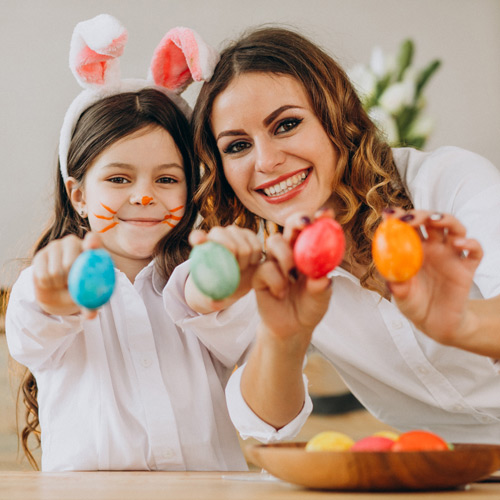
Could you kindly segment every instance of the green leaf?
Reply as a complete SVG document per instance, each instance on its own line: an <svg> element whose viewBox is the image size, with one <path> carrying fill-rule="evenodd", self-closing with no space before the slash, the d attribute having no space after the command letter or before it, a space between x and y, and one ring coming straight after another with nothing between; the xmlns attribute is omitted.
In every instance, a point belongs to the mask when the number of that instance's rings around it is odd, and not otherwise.
<svg viewBox="0 0 500 500"><path fill-rule="evenodd" d="M416 90L415 94L416 98L418 98L432 75L437 71L441 64L441 60L434 60L423 70L419 74L416 81Z"/></svg>
<svg viewBox="0 0 500 500"><path fill-rule="evenodd" d="M408 40L403 41L400 47L399 53L397 57L397 74L396 81L401 81L405 71L411 65L413 57L414 47L413 41L410 39L406 39Z"/></svg>
<svg viewBox="0 0 500 500"><path fill-rule="evenodd" d="M399 134L401 138L405 138L407 135L411 125L413 121L417 118L419 111L416 107L404 107L395 117L397 125L399 130Z"/></svg>

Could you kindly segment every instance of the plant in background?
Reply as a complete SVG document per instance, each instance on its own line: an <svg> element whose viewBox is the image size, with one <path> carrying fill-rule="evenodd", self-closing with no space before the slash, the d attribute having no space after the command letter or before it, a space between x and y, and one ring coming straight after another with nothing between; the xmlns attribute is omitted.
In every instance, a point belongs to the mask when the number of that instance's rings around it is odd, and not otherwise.
<svg viewBox="0 0 500 500"><path fill-rule="evenodd" d="M409 146L417 148L423 148L433 128L434 123L431 117L425 113L426 100L423 96L423 91L430 78L434 74L441 64L440 60L434 60L423 69L419 71L413 67L414 42L409 39L402 42L397 56L384 54L379 46L373 49L369 65L358 64L348 71L349 76L356 89L365 109L371 118L385 135L388 142L391 146Z"/></svg>

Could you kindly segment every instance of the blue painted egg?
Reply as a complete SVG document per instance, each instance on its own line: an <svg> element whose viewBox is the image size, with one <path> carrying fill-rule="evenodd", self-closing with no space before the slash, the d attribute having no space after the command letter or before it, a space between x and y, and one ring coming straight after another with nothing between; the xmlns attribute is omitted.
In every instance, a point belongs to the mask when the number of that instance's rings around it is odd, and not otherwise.
<svg viewBox="0 0 500 500"><path fill-rule="evenodd" d="M88 309L97 309L106 303L110 298L113 292L115 284L115 275L113 262L109 253L103 249L96 249L83 252L74 262L70 270L68 278L68 288L71 296L75 303Z"/></svg>
<svg viewBox="0 0 500 500"><path fill-rule="evenodd" d="M215 300L221 300L233 294L238 287L240 280L240 272L238 263L235 257L227 248L220 244L213 242L206 242L193 248L190 255L190 269L193 281L199 290L205 295Z"/></svg>

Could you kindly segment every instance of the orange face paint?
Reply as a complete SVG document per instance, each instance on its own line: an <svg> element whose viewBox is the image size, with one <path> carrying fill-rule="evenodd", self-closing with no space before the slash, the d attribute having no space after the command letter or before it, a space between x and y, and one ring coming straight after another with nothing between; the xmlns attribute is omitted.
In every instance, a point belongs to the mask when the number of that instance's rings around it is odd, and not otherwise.
<svg viewBox="0 0 500 500"><path fill-rule="evenodd" d="M113 223L109 225L102 229L103 230L98 231L99 233L103 233L107 231L112 228L118 224L118 222L113 222Z"/></svg>
<svg viewBox="0 0 500 500"><path fill-rule="evenodd" d="M110 221L114 219L114 217L112 216L117 213L110 208L105 205L101 202L101 206L105 208L106 210L112 214L114 214L111 216L107 216L95 214L94 215L96 218ZM97 232L102 233L103 233L116 226L120 222L117 221L113 222L109 225L103 228L103 229Z"/></svg>
<svg viewBox="0 0 500 500"><path fill-rule="evenodd" d="M143 196L141 202L143 206L147 205L154 199L152 198L147 196Z"/></svg>
<svg viewBox="0 0 500 500"><path fill-rule="evenodd" d="M164 220L160 223L165 223L169 225L171 227L175 227L176 224L171 223L170 220L171 219L175 221L180 221L182 218L182 216L175 216L170 213L166 215L165 214ZM173 209L169 210L170 212L174 212L184 208L184 206L180 206Z"/></svg>

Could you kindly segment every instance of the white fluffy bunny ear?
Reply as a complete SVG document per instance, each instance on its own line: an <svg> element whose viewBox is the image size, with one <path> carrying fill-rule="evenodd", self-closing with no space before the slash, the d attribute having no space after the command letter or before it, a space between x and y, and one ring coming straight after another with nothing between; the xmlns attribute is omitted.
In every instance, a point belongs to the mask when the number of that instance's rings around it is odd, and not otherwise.
<svg viewBox="0 0 500 500"><path fill-rule="evenodd" d="M188 28L177 27L170 30L163 38L155 50L149 72L149 79L153 80L156 85L164 87L179 94L193 81L209 81L220 56L216 50L204 42L196 32Z"/></svg>
<svg viewBox="0 0 500 500"><path fill-rule="evenodd" d="M120 22L112 16L107 14L101 14L91 19L78 23L74 29L71 42L69 63L74 76L83 88L94 88L106 85L112 85L120 81L119 58L122 54L127 40L127 32Z"/></svg>

